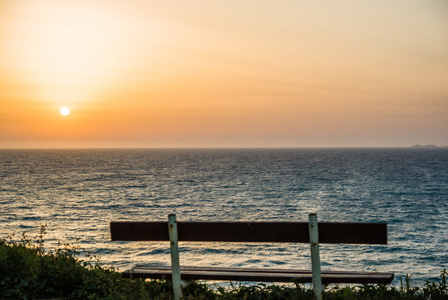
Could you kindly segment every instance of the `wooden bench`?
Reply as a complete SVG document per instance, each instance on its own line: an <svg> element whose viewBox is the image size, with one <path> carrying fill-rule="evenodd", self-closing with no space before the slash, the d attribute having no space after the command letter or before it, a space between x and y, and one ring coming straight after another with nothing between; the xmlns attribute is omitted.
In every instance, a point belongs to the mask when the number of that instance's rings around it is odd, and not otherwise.
<svg viewBox="0 0 448 300"><path fill-rule="evenodd" d="M323 288L322 284L337 283L368 283L387 284L392 282L394 274L389 272L320 271L319 243L376 244L387 244L387 223L344 223L324 222L318 223L316 214L309 214L309 222L176 222L176 216L172 214L167 222L111 222L110 226L112 241L170 241L172 266L156 266L138 265L133 268L122 273L126 277L159 279L163 278L172 279L175 299L181 299L181 279L186 280L223 280L265 282L289 282L312 283L316 298L321 299ZM310 243L312 270L240 268L214 267L194 267L180 266L178 241L187 242L236 242L259 243Z"/></svg>

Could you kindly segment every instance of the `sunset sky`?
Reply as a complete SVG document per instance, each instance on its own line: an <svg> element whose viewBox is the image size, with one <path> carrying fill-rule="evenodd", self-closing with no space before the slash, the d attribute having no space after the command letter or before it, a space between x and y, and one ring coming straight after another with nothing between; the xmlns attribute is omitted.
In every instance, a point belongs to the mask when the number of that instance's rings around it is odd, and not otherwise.
<svg viewBox="0 0 448 300"><path fill-rule="evenodd" d="M448 145L448 0L313 1L257 1L211 0L163 1L141 0L0 0L0 148L107 147L357 147L406 147L415 144ZM63 106L71 112L65 117L59 112Z"/></svg>

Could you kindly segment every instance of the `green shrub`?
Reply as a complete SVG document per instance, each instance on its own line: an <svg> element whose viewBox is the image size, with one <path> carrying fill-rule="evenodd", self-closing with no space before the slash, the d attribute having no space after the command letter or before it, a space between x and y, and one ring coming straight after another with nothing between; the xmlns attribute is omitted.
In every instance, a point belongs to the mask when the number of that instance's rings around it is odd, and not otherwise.
<svg viewBox="0 0 448 300"><path fill-rule="evenodd" d="M122 278L120 274L110 267L102 267L89 253L85 253L87 260L81 259L81 252L78 246L66 244L60 244L56 250L45 250L43 237L45 233L45 227L41 227L40 235L34 240L28 239L24 233L20 242L15 242L11 239L0 242L0 298L19 299L59 297L89 299L140 299L148 298L151 293L151 287L155 286L138 279L130 279ZM165 293L169 292L168 288Z"/></svg>

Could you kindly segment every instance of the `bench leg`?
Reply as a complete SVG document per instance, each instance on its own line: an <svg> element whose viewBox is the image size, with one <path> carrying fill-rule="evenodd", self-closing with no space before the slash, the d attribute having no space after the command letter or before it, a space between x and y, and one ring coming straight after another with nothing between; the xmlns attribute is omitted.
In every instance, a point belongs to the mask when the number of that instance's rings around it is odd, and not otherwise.
<svg viewBox="0 0 448 300"><path fill-rule="evenodd" d="M174 300L178 300L183 298L181 286L182 282L181 281L180 264L179 257L178 236L176 216L175 214L169 214L169 220L168 224L169 228L170 248L171 255L172 275L172 281L174 296Z"/></svg>
<svg viewBox="0 0 448 300"><path fill-rule="evenodd" d="M322 293L323 289L321 277L320 259L319 252L319 244L318 231L317 214L309 214L309 228L310 242L311 252L312 272L313 292L314 290L315 299L320 300L322 299Z"/></svg>

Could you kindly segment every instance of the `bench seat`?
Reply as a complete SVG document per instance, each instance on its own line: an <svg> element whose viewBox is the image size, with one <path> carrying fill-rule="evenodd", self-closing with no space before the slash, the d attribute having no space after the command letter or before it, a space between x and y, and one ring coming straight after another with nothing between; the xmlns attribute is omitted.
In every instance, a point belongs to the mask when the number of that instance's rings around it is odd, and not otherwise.
<svg viewBox="0 0 448 300"><path fill-rule="evenodd" d="M182 280L220 280L233 281L266 282L289 282L312 283L312 272L307 270L289 269L271 269L249 268L241 268L180 266ZM375 283L390 284L395 274L387 272L361 272L339 271L322 271L322 283L326 284L333 283ZM172 270L170 266L161 266L137 265L131 269L127 270L122 273L124 277L132 278L171 279Z"/></svg>

